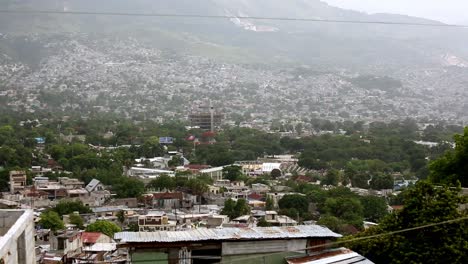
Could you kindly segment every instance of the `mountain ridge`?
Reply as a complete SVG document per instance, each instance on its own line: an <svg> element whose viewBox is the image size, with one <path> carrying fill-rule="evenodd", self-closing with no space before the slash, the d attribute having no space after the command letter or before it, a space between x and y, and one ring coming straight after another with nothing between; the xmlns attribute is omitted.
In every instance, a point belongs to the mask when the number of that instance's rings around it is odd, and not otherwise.
<svg viewBox="0 0 468 264"><path fill-rule="evenodd" d="M339 65L359 68L363 65L387 65L391 67L427 65L443 65L440 59L448 53L463 60L468 60L468 48L463 45L468 39L468 31L463 29L419 27L415 26L331 23L241 19L185 18L121 17L84 15L35 15L5 14L0 20L0 32L18 35L39 34L86 33L91 32L105 34L127 34L138 37L156 45L166 42L184 42L187 47L203 44L210 46L223 46L233 50L242 50L259 57L259 61L275 57L307 64ZM8 0L0 3L1 9L73 11L135 13L148 13L201 15L309 18L320 19L365 21L385 21L415 23L441 23L432 20L401 15L389 14L370 14L338 8L317 0L293 0L289 1L273 0L209 0L198 2L187 0L115 0L111 1L73 0ZM225 54L232 57L237 54Z"/></svg>

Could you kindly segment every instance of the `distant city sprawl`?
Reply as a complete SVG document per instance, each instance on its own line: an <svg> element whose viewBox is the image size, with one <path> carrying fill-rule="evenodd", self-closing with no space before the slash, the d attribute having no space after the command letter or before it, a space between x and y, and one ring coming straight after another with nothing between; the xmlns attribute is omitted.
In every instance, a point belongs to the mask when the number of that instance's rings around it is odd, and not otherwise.
<svg viewBox="0 0 468 264"><path fill-rule="evenodd" d="M466 122L468 90L464 88L468 82L467 67L404 68L386 75L376 67L375 72L367 74L334 68L300 66L286 67L236 63L210 59L205 57L175 54L148 46L141 42L131 38L105 37L82 35L54 35L46 37L34 36L18 39L13 36L5 35L0 41L10 43L23 43L25 50L31 52L37 49L39 53L21 60L3 56L0 68L0 97L2 110L22 111L31 113L40 112L68 113L72 112L88 115L95 112L105 112L127 117L143 117L164 120L175 119L186 119L194 102L207 103L209 99L225 114L228 121L270 121L276 119L296 119L319 118L333 120L356 120L373 121L402 120L409 117L419 120L436 120L454 123Z"/></svg>

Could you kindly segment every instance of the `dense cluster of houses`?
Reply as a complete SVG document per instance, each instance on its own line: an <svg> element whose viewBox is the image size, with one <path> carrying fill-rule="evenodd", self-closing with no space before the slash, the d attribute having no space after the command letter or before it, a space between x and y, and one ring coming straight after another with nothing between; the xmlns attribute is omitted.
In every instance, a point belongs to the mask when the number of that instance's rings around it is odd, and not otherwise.
<svg viewBox="0 0 468 264"><path fill-rule="evenodd" d="M289 249L305 257L319 253L305 249L312 243L324 243L340 236L323 227L315 225L313 220L299 226L298 220L266 208L266 201L270 200L274 208L278 208L278 202L284 195L292 194L291 189L285 186L257 183L247 185L242 181L230 181L223 177L224 167L211 167L207 165L190 164L181 156L182 165L170 167L168 163L176 153L172 156L147 159L137 159L134 166L126 169L123 174L146 182L164 175L172 176L180 172L185 172L186 177L208 176L213 180L205 193L196 195L179 188L175 190L148 190L142 197L118 199L98 179L93 179L87 184L77 179L66 177L59 177L53 181L47 177L50 168L34 167L29 171L10 171L10 192L1 194L0 205L2 209L13 209L17 208L34 210L36 255L36 263L129 263L140 255L146 256L148 252L156 252L170 263L213 263L206 258L218 261L252 253L247 248L252 244L269 248L265 253ZM57 205L62 200L81 201L83 205L88 206L92 212L80 214L85 226L100 220L112 222L121 227L124 232L111 237L98 232L86 232L70 222L69 215L62 216L66 229L55 231L42 228L39 223L43 210ZM252 161L236 162L243 174L253 177L271 173L277 169L284 178L293 172L304 172L296 166L297 160L290 156L275 156ZM224 202L229 199L236 201L244 198L251 209L249 214L239 216L232 219L222 213ZM165 236L178 238L161 244ZM299 181L311 182L309 177L298 177ZM269 227L258 227L259 221L265 221ZM239 236L245 244L231 241ZM257 235L251 238L243 232L252 232ZM286 261L286 255L281 255L281 261ZM187 261L180 256L189 257L191 261ZM32 182L28 179L28 175L33 175Z"/></svg>

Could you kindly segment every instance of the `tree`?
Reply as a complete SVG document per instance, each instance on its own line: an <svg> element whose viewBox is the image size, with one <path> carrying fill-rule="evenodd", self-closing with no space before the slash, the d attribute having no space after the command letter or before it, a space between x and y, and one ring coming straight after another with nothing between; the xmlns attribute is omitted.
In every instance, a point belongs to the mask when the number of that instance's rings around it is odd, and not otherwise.
<svg viewBox="0 0 468 264"><path fill-rule="evenodd" d="M234 165L230 166L227 166L223 168L223 177L231 181L236 181L243 175L242 172L242 168L239 166Z"/></svg>
<svg viewBox="0 0 468 264"><path fill-rule="evenodd" d="M236 204L234 208L235 216L234 218L244 215L250 214L251 209L248 203L245 199L238 199Z"/></svg>
<svg viewBox="0 0 468 264"><path fill-rule="evenodd" d="M159 143L159 138L154 136L148 139L139 147L138 152L139 156L142 157L150 158L160 156L164 154L164 151L162 147Z"/></svg>
<svg viewBox="0 0 468 264"><path fill-rule="evenodd" d="M81 201L79 201L69 200L63 199L59 201L59 202L52 210L59 214L61 216L69 214L76 212L80 213L78 214L92 213L92 211L89 207L84 205Z"/></svg>
<svg viewBox="0 0 468 264"><path fill-rule="evenodd" d="M174 190L176 187L176 183L174 177L171 177L167 175L160 175L158 178L151 180L147 186L147 188L150 188L160 190L165 190L163 189L170 190Z"/></svg>
<svg viewBox="0 0 468 264"><path fill-rule="evenodd" d="M124 223L125 219L125 212L122 210L121 210L117 213L116 217L117 216L118 221L122 224Z"/></svg>
<svg viewBox="0 0 468 264"><path fill-rule="evenodd" d="M274 208L274 203L272 198L271 197L267 197L265 207L266 210L273 210Z"/></svg>
<svg viewBox="0 0 468 264"><path fill-rule="evenodd" d="M39 224L42 228L47 229L51 229L52 231L56 231L62 229L65 227L63 222L59 215L55 211L49 211L51 210L43 212L40 216Z"/></svg>
<svg viewBox="0 0 468 264"><path fill-rule="evenodd" d="M263 218L260 218L257 224L257 226L262 227L267 227L271 226L271 223L267 222L265 219L265 217L261 217Z"/></svg>
<svg viewBox="0 0 468 264"><path fill-rule="evenodd" d="M308 212L308 208L309 204L307 197L303 195L296 194L292 194L290 195L286 195L281 198L278 202L279 208L283 210L285 209L288 210L295 209L302 216ZM297 217L294 215L292 215L292 217Z"/></svg>
<svg viewBox="0 0 468 264"><path fill-rule="evenodd" d="M175 167L183 165L183 158L179 156L176 155L172 157L172 159L168 162L168 166L171 167Z"/></svg>
<svg viewBox="0 0 468 264"><path fill-rule="evenodd" d="M235 214L234 211L235 205L236 207L236 202L230 198L224 202L224 206L222 210L221 209L221 214L229 216L230 219L233 219Z"/></svg>
<svg viewBox="0 0 468 264"><path fill-rule="evenodd" d="M52 157L53 159L57 161L63 158L64 158L65 154L65 148L61 145L52 145L49 149L49 153Z"/></svg>
<svg viewBox="0 0 468 264"><path fill-rule="evenodd" d="M363 188L364 189L368 189L369 187L368 181L369 181L371 177L369 175L367 172L361 172L359 173L358 173L349 178L353 187Z"/></svg>
<svg viewBox="0 0 468 264"><path fill-rule="evenodd" d="M338 233L343 233L343 227L345 224L342 220L334 216L329 215L325 215L321 217L320 218L317 222L318 225L322 225L327 227L331 230Z"/></svg>
<svg viewBox="0 0 468 264"><path fill-rule="evenodd" d="M389 189L393 189L394 182L393 178L390 174L386 174L378 173L372 177L372 179L370 182L370 188L376 190Z"/></svg>
<svg viewBox="0 0 468 264"><path fill-rule="evenodd" d="M379 222L382 218L388 214L387 208L387 204L384 198L380 197L372 196L362 196L361 198L360 196L360 201L363 207L364 220L365 219L374 222Z"/></svg>
<svg viewBox="0 0 468 264"><path fill-rule="evenodd" d="M455 143L455 149L452 151L446 152L446 154L438 159L430 163L430 173L429 178L433 183L440 184L446 184L456 186L458 181L460 182L462 187L468 187L468 127L465 127L463 135L454 135Z"/></svg>
<svg viewBox="0 0 468 264"><path fill-rule="evenodd" d="M87 226L86 229L87 232L100 232L112 238L116 232L120 232L121 228L114 223L109 221L101 220L99 220Z"/></svg>
<svg viewBox="0 0 468 264"><path fill-rule="evenodd" d="M273 169L270 174L271 176L271 178L276 179L280 177L282 175L281 170L277 169Z"/></svg>
<svg viewBox="0 0 468 264"><path fill-rule="evenodd" d="M389 259L392 263L468 263L468 257L466 253L468 249L468 224L466 211L459 210L459 204L466 202L466 197L460 196L460 187L452 188L445 186L435 186L425 181L419 181L416 185L404 191L404 208L384 218L378 226L371 228L351 239L387 233L395 231L407 230L406 232L357 241L349 243L348 247L367 257L375 263L389 263ZM409 229L447 221L454 221L444 224L439 224L415 230Z"/></svg>
<svg viewBox="0 0 468 264"><path fill-rule="evenodd" d="M139 230L139 228L138 223L132 223L134 222L130 223L129 222L128 228L127 226L126 231L134 232L138 232Z"/></svg>
<svg viewBox="0 0 468 264"><path fill-rule="evenodd" d="M136 198L140 197L144 192L145 188L144 183L137 179L124 177L121 177L119 181L112 187L113 191L116 192L118 198L127 198L131 197Z"/></svg>
<svg viewBox="0 0 468 264"><path fill-rule="evenodd" d="M186 184L186 188L187 186L193 194L200 196L205 193L209 191L209 187L207 183L204 181L197 178L193 179L189 179Z"/></svg>
<svg viewBox="0 0 468 264"><path fill-rule="evenodd" d="M334 216L342 220L347 224L352 225L357 228L362 228L363 220L363 207L358 199L354 198L344 197L339 197L337 198L327 198L324 205L324 209L325 213L329 215Z"/></svg>
<svg viewBox="0 0 468 264"><path fill-rule="evenodd" d="M69 214L69 220L70 224L72 224L76 226L77 228L82 229L84 228L84 221L82 217L78 214L74 213L70 213L72 214Z"/></svg>
<svg viewBox="0 0 468 264"><path fill-rule="evenodd" d="M245 215L250 213L250 207L245 199L238 199L237 202L229 198L229 199L225 201L224 206L221 212L221 214L226 215L228 215L230 219L234 219L240 216Z"/></svg>
<svg viewBox="0 0 468 264"><path fill-rule="evenodd" d="M334 169L332 169L328 171L321 183L323 185L330 185L337 186L339 181L340 176L339 175L339 171Z"/></svg>

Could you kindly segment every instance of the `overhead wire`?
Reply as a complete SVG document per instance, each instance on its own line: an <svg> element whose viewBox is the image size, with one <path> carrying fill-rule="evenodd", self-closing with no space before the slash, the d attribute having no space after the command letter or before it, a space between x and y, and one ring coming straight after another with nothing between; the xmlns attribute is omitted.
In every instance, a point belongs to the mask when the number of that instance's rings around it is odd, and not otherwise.
<svg viewBox="0 0 468 264"><path fill-rule="evenodd" d="M0 13L9 14L22 14L26 15L31 14L70 15L91 15L114 16L150 17L173 18L195 18L200 19L204 18L211 19L237 19L260 20L283 21L315 22L328 23L364 24L385 25L421 26L424 27L441 27L464 28L468 28L468 25L456 24L432 23L409 22L387 21L357 20L324 19L316 18L305 18L283 17L244 16L220 15L188 14L166 13L141 13L119 12L104 12L82 11L69 11L47 10L28 10L6 9L2 9Z"/></svg>
<svg viewBox="0 0 468 264"><path fill-rule="evenodd" d="M79 11L66 11L44 10L18 10L9 9L5 10L0 10L0 13L7 14L26 14L74 15L90 15L146 17L177 18L195 18L199 19L203 18L212 19L239 19L260 20L283 21L315 22L326 23L364 24L383 25L421 26L424 27L435 27L468 28L468 25L456 24L432 23L405 22L389 21L354 20L323 19L313 18L272 17L250 16L209 15L195 14L156 13L137 13L115 12L101 12ZM346 243L402 233L440 225L452 223L464 220L468 220L468 216L436 223L433 223L421 226L368 236L339 241L331 242L302 249L291 251L285 251L252 256L228 261L229 264L254 258L264 257L287 252L293 252L333 246ZM154 261L167 261L167 259L155 260L157 259L150 259L146 260L132 260L132 263ZM112 263L112 261L97 261L88 263ZM189 260L194 258L185 258ZM227 263L223 261L219 263Z"/></svg>
<svg viewBox="0 0 468 264"><path fill-rule="evenodd" d="M265 254L265 256L269 256L277 254L281 254L286 252L290 252L306 250L310 250L319 248L330 247L342 244L350 243L352 242L370 239L397 234L426 228L431 227L442 225L449 224L465 220L468 220L468 216L462 217L445 221L434 223L419 226L410 228L407 228L399 230L387 232L385 233L356 238L338 241L330 242L301 249L296 250L292 251L285 251L273 253ZM239 261L244 261L255 257L251 256L252 257L240 258L242 259L231 260L228 262L220 262L223 263L235 263ZM262 257L257 255L255 258Z"/></svg>
<svg viewBox="0 0 468 264"><path fill-rule="evenodd" d="M332 247L337 245L349 243L363 240L372 239L380 237L387 236L418 230L441 225L450 224L464 220L468 220L468 216L465 217L462 217L445 221L418 226L379 234L349 239L338 241L330 242L322 244L294 250L269 253L261 254L256 254L253 256L244 257L226 261L220 260L222 261L218 263L235 263L253 259L257 259L289 252L296 252L316 249L319 248L325 248ZM136 263L154 261L166 261L169 259L152 259L132 260L131 263ZM200 259L202 258L188 257L183 258L176 258L179 259ZM112 263L114 262L96 261L91 263Z"/></svg>

